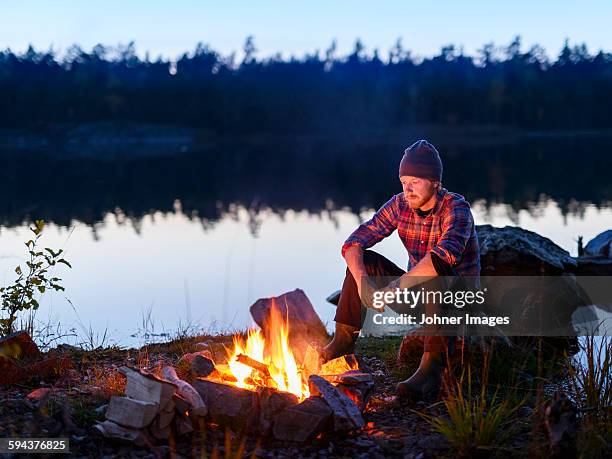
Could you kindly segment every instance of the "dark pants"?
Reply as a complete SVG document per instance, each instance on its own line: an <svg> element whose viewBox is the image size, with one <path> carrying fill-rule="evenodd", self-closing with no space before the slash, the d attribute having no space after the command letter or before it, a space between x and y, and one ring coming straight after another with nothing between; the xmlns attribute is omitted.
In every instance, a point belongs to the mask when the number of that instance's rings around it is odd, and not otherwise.
<svg viewBox="0 0 612 459"><path fill-rule="evenodd" d="M349 269L347 269L334 321L360 329L361 329L365 319L367 310L362 304L358 291L357 284ZM371 250L364 250L363 259L368 276L372 278L378 288L385 287L390 277L396 278L404 275L405 271L383 256ZM424 337L424 352L442 352L451 351L454 344L454 339L443 336L435 336L435 326L431 326ZM435 267L439 274L446 276L452 275L454 271L449 270L448 265L440 265L439 260L436 260ZM439 313L438 305L428 303L424 305L426 314ZM448 282L448 276L443 281ZM439 282L434 279L433 283Z"/></svg>

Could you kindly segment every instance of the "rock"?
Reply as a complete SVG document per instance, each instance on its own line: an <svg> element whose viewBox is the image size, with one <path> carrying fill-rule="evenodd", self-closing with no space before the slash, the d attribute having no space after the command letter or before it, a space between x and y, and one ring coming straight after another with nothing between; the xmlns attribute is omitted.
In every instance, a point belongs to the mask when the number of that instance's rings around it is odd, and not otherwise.
<svg viewBox="0 0 612 459"><path fill-rule="evenodd" d="M350 399L354 402L359 411L363 412L372 394L374 386L374 381L365 381L357 384L339 384L335 387L346 395Z"/></svg>
<svg viewBox="0 0 612 459"><path fill-rule="evenodd" d="M320 396L328 405L331 409L333 414L333 422L335 431L349 430L362 427L364 425L364 421L356 404L345 394L323 378L317 375L311 375L309 378L309 387L311 395Z"/></svg>
<svg viewBox="0 0 612 459"><path fill-rule="evenodd" d="M197 353L194 358L191 364L191 374L193 378L204 377L208 376L215 370L215 366L211 359L204 354L210 354L205 352L201 353Z"/></svg>
<svg viewBox="0 0 612 459"><path fill-rule="evenodd" d="M38 357L40 353L39 349L27 332L23 331L18 331L0 339L0 356L5 356L17 359Z"/></svg>
<svg viewBox="0 0 612 459"><path fill-rule="evenodd" d="M306 442L311 440L321 432L331 428L332 420L332 411L326 403L319 397L315 397L311 396L299 404L289 407L279 413L274 423L273 434L276 439L286 441Z"/></svg>
<svg viewBox="0 0 612 459"><path fill-rule="evenodd" d="M176 370L178 375L185 379L188 377L194 378L199 377L205 377L214 371L215 367L212 358L210 350L202 350L197 352L185 354L180 358L176 365Z"/></svg>
<svg viewBox="0 0 612 459"><path fill-rule="evenodd" d="M0 354L0 385L7 385L19 383L26 381L29 377L27 372L17 364L17 362L12 358Z"/></svg>
<svg viewBox="0 0 612 459"><path fill-rule="evenodd" d="M27 394L26 399L28 405L33 409L38 409L46 403L53 391L53 389L49 388L39 388L33 390Z"/></svg>
<svg viewBox="0 0 612 459"><path fill-rule="evenodd" d="M138 429L146 427L153 421L159 410L159 404L150 402L132 399L127 397L112 396L106 414L106 419L112 421L125 427L129 427Z"/></svg>
<svg viewBox="0 0 612 459"><path fill-rule="evenodd" d="M327 302L336 306L338 305L340 298L341 294L341 290L337 290L328 296L326 299Z"/></svg>
<svg viewBox="0 0 612 459"><path fill-rule="evenodd" d="M153 375L141 372L125 366L121 366L117 371L126 376L126 380L125 395L133 399L155 403L161 407L165 406L171 398L176 389L175 385L167 381L158 378Z"/></svg>
<svg viewBox="0 0 612 459"><path fill-rule="evenodd" d="M258 412L257 393L255 392L229 385L201 379L194 380L193 386L203 399L208 409L208 414L213 421L221 425L229 427L235 430L241 430L255 422L259 417Z"/></svg>
<svg viewBox="0 0 612 459"><path fill-rule="evenodd" d="M612 229L603 232L598 235L590 241L587 244L584 249L584 255L589 256L605 258L612 258Z"/></svg>
<svg viewBox="0 0 612 459"><path fill-rule="evenodd" d="M276 418L281 411L290 406L298 405L298 398L293 394L276 390L272 388L264 388L262 387L257 389L257 395L259 407L259 412L258 433L262 435L269 435L272 431L272 427Z"/></svg>
<svg viewBox="0 0 612 459"><path fill-rule="evenodd" d="M497 228L490 225L481 225L476 227L479 241L481 268L481 275L514 276L543 275L557 275L562 273L575 271L577 263L568 253L549 239L527 230L517 227L507 226L503 228Z"/></svg>
<svg viewBox="0 0 612 459"><path fill-rule="evenodd" d="M50 357L41 361L31 364L27 369L30 376L37 376L44 379L50 379L59 376L68 370L74 368L74 364L71 358L67 357Z"/></svg>
<svg viewBox="0 0 612 459"><path fill-rule="evenodd" d="M208 412L207 407L201 396L191 384L178 378L177 374L173 367L169 366L162 367L162 374L167 380L171 382L177 387L176 391L182 398L188 402L191 408L190 410L193 415L200 416L205 416Z"/></svg>
<svg viewBox="0 0 612 459"><path fill-rule="evenodd" d="M320 346L326 344L329 338L326 328L314 309L308 298L300 288L276 297L258 299L250 308L250 312L254 320L264 331L270 328L266 325L270 320L272 308L276 307L283 319L287 320L289 327L289 339L291 347L299 361L303 360L308 345L313 343Z"/></svg>
<svg viewBox="0 0 612 459"><path fill-rule="evenodd" d="M606 258L591 256L583 256L576 258L577 264L577 269L576 274L580 276L612 276L612 258Z"/></svg>

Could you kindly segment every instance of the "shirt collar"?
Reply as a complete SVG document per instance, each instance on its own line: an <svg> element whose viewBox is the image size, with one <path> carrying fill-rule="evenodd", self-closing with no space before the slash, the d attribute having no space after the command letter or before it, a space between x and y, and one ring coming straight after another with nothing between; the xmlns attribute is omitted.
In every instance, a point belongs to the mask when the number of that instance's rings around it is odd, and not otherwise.
<svg viewBox="0 0 612 459"><path fill-rule="evenodd" d="M436 200L434 206L431 210L427 215L423 217L415 210L412 211L416 216L422 219L429 219L432 215L436 214L440 211L444 197L447 191L445 188L441 187L438 191L436 196Z"/></svg>

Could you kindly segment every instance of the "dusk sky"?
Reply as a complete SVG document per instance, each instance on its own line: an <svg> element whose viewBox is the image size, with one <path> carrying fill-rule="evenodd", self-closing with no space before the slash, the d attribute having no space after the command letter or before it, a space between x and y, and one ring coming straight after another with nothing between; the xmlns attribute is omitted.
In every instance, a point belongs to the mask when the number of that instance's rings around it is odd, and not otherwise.
<svg viewBox="0 0 612 459"><path fill-rule="evenodd" d="M170 59L192 49L200 40L225 55L237 50L239 56L246 36L254 35L259 57L266 57L280 51L285 58L291 55L299 57L319 49L322 53L336 38L340 55L348 54L358 36L365 43L368 54L377 47L385 59L390 48L400 36L404 46L418 56L432 56L444 45L453 43L472 55L485 43L492 41L499 45L507 45L515 35L521 35L524 50L536 43L542 45L551 57L556 56L567 37L572 44L586 43L590 52L612 49L612 35L609 24L612 19L612 3L603 1L580 2L563 0L555 2L518 1L508 2L476 1L467 2L451 1L381 1L377 2L316 0L287 2L270 0L248 1L162 1L152 0L142 1L110 0L102 1L37 0L20 2L4 2L0 16L0 48L21 52L31 43L38 49L47 50L51 46L60 54L75 42L87 50L98 43L113 45L135 41L138 53L142 56L147 50L153 59L159 55Z"/></svg>

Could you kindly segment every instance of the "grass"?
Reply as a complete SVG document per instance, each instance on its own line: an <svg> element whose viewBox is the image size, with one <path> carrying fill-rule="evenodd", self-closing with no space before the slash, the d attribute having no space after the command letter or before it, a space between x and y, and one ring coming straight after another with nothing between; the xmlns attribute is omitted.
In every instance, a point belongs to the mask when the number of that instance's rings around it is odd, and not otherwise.
<svg viewBox="0 0 612 459"><path fill-rule="evenodd" d="M481 365L480 381L475 376L473 370L474 361L467 361L467 367L456 380L451 378L447 381L447 392L443 400L444 409L442 415L436 416L414 411L431 426L432 430L443 435L460 457L468 457L477 454L489 454L491 450L498 449L503 442L511 436L512 432L509 428L517 411L527 400L503 394L499 385L491 392L489 388L489 378L492 353L486 352Z"/></svg>
<svg viewBox="0 0 612 459"><path fill-rule="evenodd" d="M577 363L577 358L567 357L566 364L569 377L569 388L570 394L579 409L580 417L580 428L578 434L578 449L587 457L609 457L612 441L612 337L604 336L605 337L586 336L581 339L580 346L581 351L578 356L581 361Z"/></svg>

